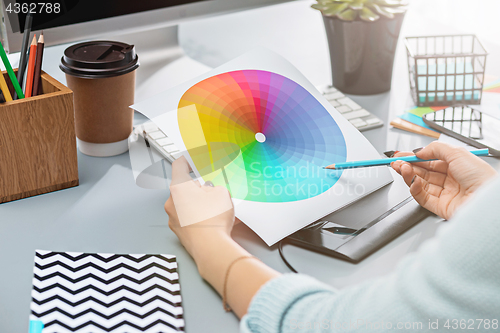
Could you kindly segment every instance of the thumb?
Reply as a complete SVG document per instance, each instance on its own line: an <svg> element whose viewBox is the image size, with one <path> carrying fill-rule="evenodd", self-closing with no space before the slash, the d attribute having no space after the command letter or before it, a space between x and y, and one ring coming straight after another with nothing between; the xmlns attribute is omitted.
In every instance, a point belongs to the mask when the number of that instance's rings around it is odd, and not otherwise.
<svg viewBox="0 0 500 333"><path fill-rule="evenodd" d="M435 159L443 161L450 163L454 160L467 153L465 149L458 147L450 145L446 143L434 141L430 144L415 154L417 157L423 159L428 160Z"/></svg>

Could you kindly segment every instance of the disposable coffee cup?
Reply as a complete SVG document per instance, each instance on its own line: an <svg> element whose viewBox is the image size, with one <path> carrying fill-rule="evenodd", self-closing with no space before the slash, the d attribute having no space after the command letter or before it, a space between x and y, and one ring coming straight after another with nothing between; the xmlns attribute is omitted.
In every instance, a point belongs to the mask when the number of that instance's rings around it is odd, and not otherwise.
<svg viewBox="0 0 500 333"><path fill-rule="evenodd" d="M76 44L66 49L60 63L60 68L66 75L67 84L74 94L74 102L76 133L79 150L86 155L102 157L118 155L128 151L128 138L133 128L133 111L129 106L134 104L135 82L136 70L139 66L138 58L133 45L112 41L92 41Z"/></svg>

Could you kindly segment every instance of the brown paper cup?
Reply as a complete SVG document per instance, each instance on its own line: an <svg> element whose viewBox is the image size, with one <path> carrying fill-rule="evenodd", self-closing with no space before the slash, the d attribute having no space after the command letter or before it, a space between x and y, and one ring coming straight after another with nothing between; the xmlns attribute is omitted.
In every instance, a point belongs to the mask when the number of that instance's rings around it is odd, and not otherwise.
<svg viewBox="0 0 500 333"><path fill-rule="evenodd" d="M114 156L128 151L128 138L132 131L134 111L129 106L134 104L135 82L136 70L120 76L94 79L82 78L66 74L67 86L74 91L74 100L76 131L80 150L84 153L93 156Z"/></svg>
<svg viewBox="0 0 500 333"><path fill-rule="evenodd" d="M133 45L115 41L92 41L75 44L65 50L59 67L65 73L68 86L74 93L75 122L78 147L82 153L93 156L114 156L128 151L128 138L133 128L133 111L129 106L134 105L135 82L136 70L139 66L138 58Z"/></svg>

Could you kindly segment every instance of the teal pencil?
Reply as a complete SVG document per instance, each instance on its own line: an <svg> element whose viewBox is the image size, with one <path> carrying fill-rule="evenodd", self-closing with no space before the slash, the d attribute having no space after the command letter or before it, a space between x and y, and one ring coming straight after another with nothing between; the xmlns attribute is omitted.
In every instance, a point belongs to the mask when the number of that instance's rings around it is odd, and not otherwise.
<svg viewBox="0 0 500 333"><path fill-rule="evenodd" d="M327 169L340 170L345 169L365 167L381 166L385 165L389 165L393 162L398 161L404 161L410 163L423 162L432 161L436 159L427 160L421 159L414 155L410 156L407 156L391 158L371 160L349 162L339 163L332 164L323 168ZM477 156L489 156L489 149L481 149L470 151L473 154Z"/></svg>
<svg viewBox="0 0 500 333"><path fill-rule="evenodd" d="M25 98L25 97L17 79L14 73L11 65L9 61L3 45L0 42L0 57L1 57L8 74L16 93L17 93L18 98L21 99Z"/></svg>

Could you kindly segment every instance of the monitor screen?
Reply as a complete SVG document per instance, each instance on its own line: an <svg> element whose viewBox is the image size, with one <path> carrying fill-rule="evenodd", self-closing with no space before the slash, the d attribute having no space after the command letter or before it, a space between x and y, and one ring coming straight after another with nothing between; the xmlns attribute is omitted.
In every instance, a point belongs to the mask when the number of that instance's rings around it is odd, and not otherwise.
<svg viewBox="0 0 500 333"><path fill-rule="evenodd" d="M13 32L23 32L26 15L30 12L33 16L32 30L41 30L97 20L158 9L208 0L155 0L139 1L133 0L129 1L119 0L58 0L44 3L40 2L12 0L5 0L5 11L8 16L11 23Z"/></svg>
<svg viewBox="0 0 500 333"><path fill-rule="evenodd" d="M20 52L26 18L27 13L33 13L32 32L38 32L44 29L45 41L45 46L62 44L90 39L105 39L121 35L126 35L176 26L181 23L196 19L224 14L286 2L292 0L49 0L45 2L22 0L4 0L0 12L1 16L0 25L0 38L5 49L9 52Z"/></svg>

